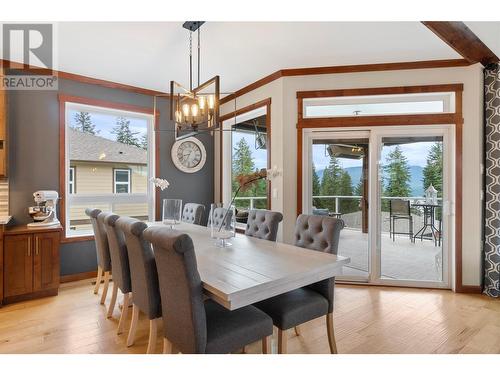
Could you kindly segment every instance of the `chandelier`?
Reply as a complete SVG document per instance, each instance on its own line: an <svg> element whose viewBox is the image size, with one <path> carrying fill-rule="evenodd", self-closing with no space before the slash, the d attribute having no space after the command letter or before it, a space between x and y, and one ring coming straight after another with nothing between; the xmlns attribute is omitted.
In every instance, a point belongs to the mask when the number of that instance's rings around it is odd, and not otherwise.
<svg viewBox="0 0 500 375"><path fill-rule="evenodd" d="M179 139L194 135L200 132L218 130L220 126L219 121L219 111L220 87L219 76L216 76L205 82L200 85L200 28L204 23L204 21L187 21L182 26L189 31L189 89L174 81L170 81L170 120L174 121L175 125L175 133L176 139ZM197 32L197 86L193 88L193 33Z"/></svg>

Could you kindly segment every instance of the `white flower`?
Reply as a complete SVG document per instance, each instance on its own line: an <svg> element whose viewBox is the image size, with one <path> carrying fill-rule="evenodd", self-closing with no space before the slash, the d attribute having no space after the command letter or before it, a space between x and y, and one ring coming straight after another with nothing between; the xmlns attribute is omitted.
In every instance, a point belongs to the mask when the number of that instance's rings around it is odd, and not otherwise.
<svg viewBox="0 0 500 375"><path fill-rule="evenodd" d="M155 186L160 188L162 191L167 188L168 188L170 184L169 183L166 179L156 178L152 177L150 180Z"/></svg>

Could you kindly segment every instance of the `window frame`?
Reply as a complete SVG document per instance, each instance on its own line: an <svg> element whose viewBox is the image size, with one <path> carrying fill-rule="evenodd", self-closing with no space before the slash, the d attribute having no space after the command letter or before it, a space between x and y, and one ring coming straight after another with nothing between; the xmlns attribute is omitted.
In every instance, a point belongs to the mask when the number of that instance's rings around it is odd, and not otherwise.
<svg viewBox="0 0 500 375"><path fill-rule="evenodd" d="M222 129L229 130L234 123L239 122L261 116L266 114L267 158L267 169L271 169L271 149L272 143L271 110L271 97L260 101L221 116L220 117ZM231 132L227 131L221 131L218 140L219 144L218 163L219 182L215 186L216 197L218 195L221 202L227 204L231 201L232 191L231 183L232 179L232 141ZM272 206L271 191L271 181L267 179L267 209L270 210Z"/></svg>
<svg viewBox="0 0 500 375"><path fill-rule="evenodd" d="M58 210L60 222L63 229L61 239L61 243L67 243L93 240L95 236L91 233L70 234L67 220L69 216L69 201L76 198L73 194L69 194L68 180L70 161L65 158L69 153L69 142L66 129L70 124L67 114L67 106L73 106L96 110L100 112L119 112L123 115L143 116L147 119L148 133L148 179L159 174L159 166L158 153L156 149L159 142L159 134L156 130L159 125L160 112L154 108L143 107L135 105L108 101L85 97L74 96L62 93L58 94L59 104L59 186L60 198ZM159 217L159 191L151 184L147 184L146 200L148 204L148 216L151 221ZM99 200L107 199L109 195L117 197L116 203L120 203L125 198L127 203L131 200L141 199L140 194L95 194ZM83 202L91 204L90 200L91 196L81 196Z"/></svg>
<svg viewBox="0 0 500 375"><path fill-rule="evenodd" d="M113 193L116 194L132 194L132 172L131 168L113 168ZM118 172L127 172L128 177L128 181L126 182L117 181L116 178L116 173ZM120 185L126 185L127 187L127 192L125 193L118 193L116 187L117 189L117 184Z"/></svg>

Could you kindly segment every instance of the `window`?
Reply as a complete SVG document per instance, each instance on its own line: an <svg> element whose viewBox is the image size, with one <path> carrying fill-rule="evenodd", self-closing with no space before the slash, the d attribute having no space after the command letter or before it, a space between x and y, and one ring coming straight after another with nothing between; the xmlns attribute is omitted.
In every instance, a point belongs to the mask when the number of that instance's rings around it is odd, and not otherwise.
<svg viewBox="0 0 500 375"><path fill-rule="evenodd" d="M304 99L304 118L329 117L356 116L383 115L420 114L451 113L455 110L452 108L454 99L453 93L434 93L430 94L379 95L365 96L341 97L313 98Z"/></svg>
<svg viewBox="0 0 500 375"><path fill-rule="evenodd" d="M124 193L127 194L131 193L130 188L130 178L131 174L129 169L114 169L114 193L116 194L120 194Z"/></svg>
<svg viewBox="0 0 500 375"><path fill-rule="evenodd" d="M250 174L262 169L269 169L269 163L270 149L268 108L271 102L257 108L223 121L223 128L231 131L223 132L223 151L221 165L223 184L222 189L223 201L226 205L231 201L239 186L237 176ZM269 182L265 180L260 180L246 189L240 190L233 203L238 211L237 222L243 226L246 222L245 212L251 209L270 209L270 203L268 197Z"/></svg>
<svg viewBox="0 0 500 375"><path fill-rule="evenodd" d="M92 227L89 219L85 213L85 209L90 207L124 216L128 216L143 220L153 220L154 208L154 189L148 178L153 177L154 158L153 115L146 109L127 105L125 111L120 104L113 108L113 103L103 103L80 98L69 97L66 101L63 96L61 105L65 112L65 157L66 169L64 190L61 195L65 197L64 208L60 218L64 220L66 237L75 237L93 235Z"/></svg>
<svg viewBox="0 0 500 375"><path fill-rule="evenodd" d="M76 193L75 178L75 167L70 167L69 170L68 180L68 184L69 194L73 194Z"/></svg>

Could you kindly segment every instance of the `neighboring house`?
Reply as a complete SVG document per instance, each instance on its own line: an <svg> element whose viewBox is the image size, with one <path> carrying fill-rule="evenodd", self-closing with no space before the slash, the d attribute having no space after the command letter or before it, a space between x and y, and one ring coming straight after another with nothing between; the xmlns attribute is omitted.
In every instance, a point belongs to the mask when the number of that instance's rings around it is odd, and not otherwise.
<svg viewBox="0 0 500 375"><path fill-rule="evenodd" d="M69 128L70 149L69 192L71 194L88 196L110 194L147 194L147 151L141 148L117 142L99 136ZM147 200L143 203L120 203L110 207L108 203L103 205L95 204L91 206L107 211L112 211L118 214L131 216L146 220L148 213ZM90 223L84 211L90 205L72 205L69 213L71 226Z"/></svg>

